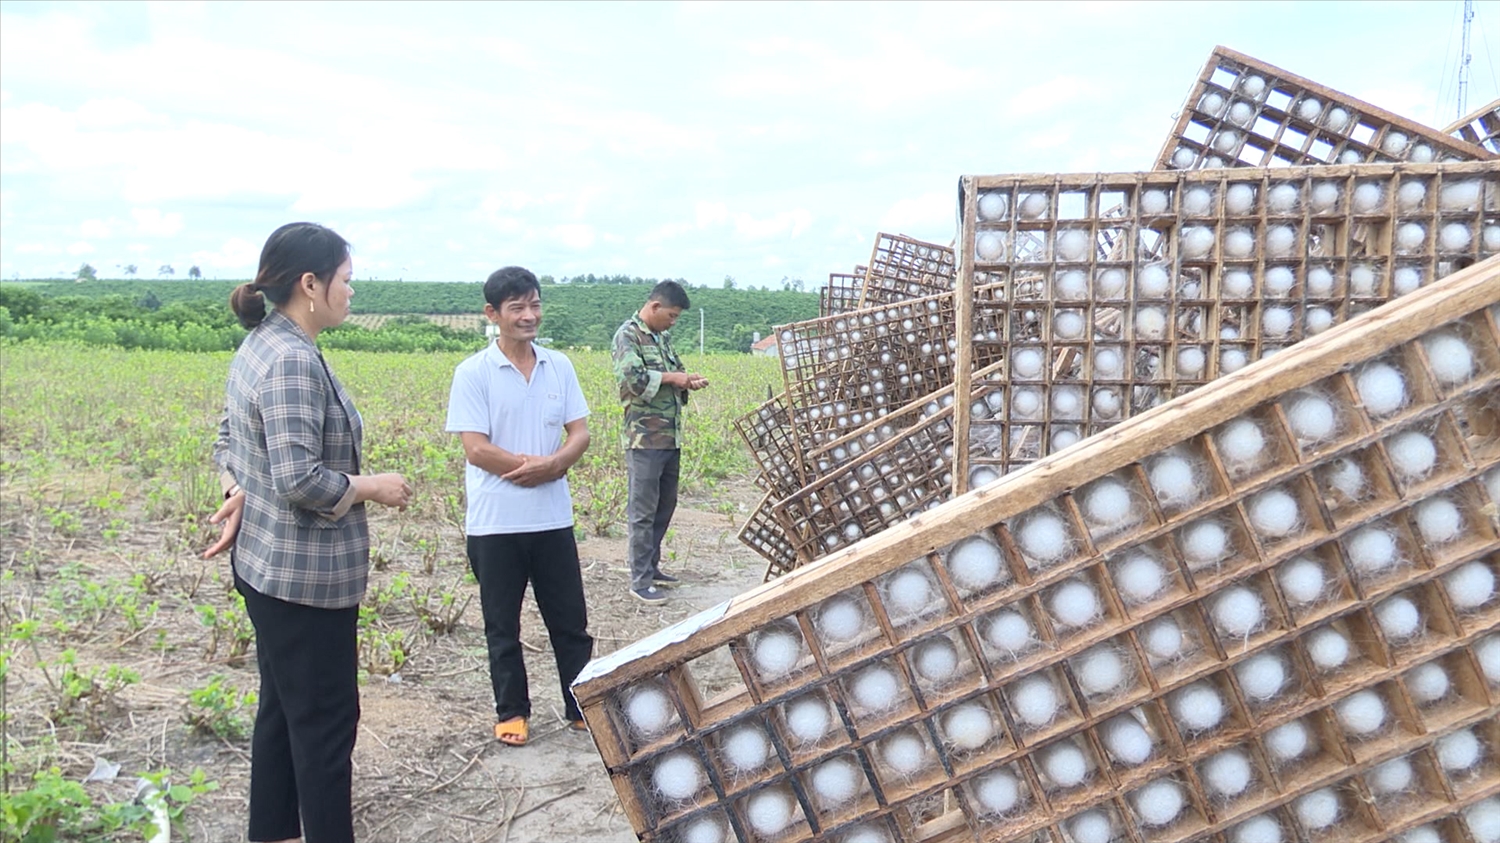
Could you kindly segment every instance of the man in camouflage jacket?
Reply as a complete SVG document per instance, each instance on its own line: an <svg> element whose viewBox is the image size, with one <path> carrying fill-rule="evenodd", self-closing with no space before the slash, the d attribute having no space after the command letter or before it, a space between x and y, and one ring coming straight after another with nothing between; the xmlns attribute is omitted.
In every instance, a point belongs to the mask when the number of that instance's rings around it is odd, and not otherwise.
<svg viewBox="0 0 1500 843"><path fill-rule="evenodd" d="M616 331L612 346L613 366L624 411L622 434L628 473L628 550L632 594L649 603L666 599L658 584L677 583L677 578L660 571L661 544L676 507L682 440L681 413L690 392L708 386L707 378L686 372L666 333L689 306L687 292L675 281L662 281L654 287L645 305Z"/></svg>

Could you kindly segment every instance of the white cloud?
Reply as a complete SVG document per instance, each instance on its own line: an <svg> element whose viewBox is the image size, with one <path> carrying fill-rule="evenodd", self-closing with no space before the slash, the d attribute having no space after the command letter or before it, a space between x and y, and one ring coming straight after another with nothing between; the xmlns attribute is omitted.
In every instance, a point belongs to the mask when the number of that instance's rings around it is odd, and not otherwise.
<svg viewBox="0 0 1500 843"><path fill-rule="evenodd" d="M592 245L595 239L595 232L593 226L585 224L565 224L553 227L550 232L551 237L557 242L572 249L585 249Z"/></svg>
<svg viewBox="0 0 1500 843"><path fill-rule="evenodd" d="M944 190L925 193L917 196L905 197L897 200L881 215L879 223L880 230L890 233L907 233L917 237L917 232L929 232L947 227L952 228L956 212L956 192Z"/></svg>
<svg viewBox="0 0 1500 843"><path fill-rule="evenodd" d="M253 275L258 263L260 248L254 244L241 238L230 238L217 249L192 252L192 263L203 268L234 271L248 277Z"/></svg>
<svg viewBox="0 0 1500 843"><path fill-rule="evenodd" d="M176 212L162 213L159 209L149 208L133 208L131 212L137 233L150 236L169 237L177 234L183 229L183 219L181 214Z"/></svg>
<svg viewBox="0 0 1500 843"><path fill-rule="evenodd" d="M764 240L787 235L793 239L801 235L811 226L812 214L806 209L798 208L792 210L779 212L768 218L757 218L745 213L735 214L733 218L736 233L741 237L750 240Z"/></svg>
<svg viewBox="0 0 1500 843"><path fill-rule="evenodd" d="M67 252L71 255L84 255L93 253L95 249L91 243L83 241L78 241L71 244L67 247Z"/></svg>
<svg viewBox="0 0 1500 843"><path fill-rule="evenodd" d="M80 227L79 232L82 237L92 239L109 239L112 235L112 228L110 224L102 220L92 219L83 222Z"/></svg>

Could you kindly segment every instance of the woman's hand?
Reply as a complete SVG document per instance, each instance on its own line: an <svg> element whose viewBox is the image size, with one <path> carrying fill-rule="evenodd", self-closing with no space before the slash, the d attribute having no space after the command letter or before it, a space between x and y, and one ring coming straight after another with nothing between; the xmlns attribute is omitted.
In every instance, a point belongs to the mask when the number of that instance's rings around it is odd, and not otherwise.
<svg viewBox="0 0 1500 843"><path fill-rule="evenodd" d="M219 540L204 552L202 558L209 559L234 545L241 523L245 502L245 492L241 489L226 499L222 505L209 519L210 524L221 524L221 534Z"/></svg>
<svg viewBox="0 0 1500 843"><path fill-rule="evenodd" d="M400 474L391 473L370 475L359 475L354 478L357 484L356 501L372 501L386 506L404 509L411 501L414 489Z"/></svg>

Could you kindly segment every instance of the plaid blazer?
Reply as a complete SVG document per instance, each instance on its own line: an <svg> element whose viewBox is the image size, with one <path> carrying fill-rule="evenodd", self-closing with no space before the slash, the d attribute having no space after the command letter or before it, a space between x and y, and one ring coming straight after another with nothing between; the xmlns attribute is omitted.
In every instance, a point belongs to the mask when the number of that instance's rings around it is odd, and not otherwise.
<svg viewBox="0 0 1500 843"><path fill-rule="evenodd" d="M351 475L359 474L362 421L345 390L327 367L316 345L295 322L275 310L245 338L230 366L225 412L215 449L215 461L246 493L245 509L232 556L236 573L258 592L288 602L322 608L345 608L359 604L367 586L369 535L364 503L355 504Z"/></svg>

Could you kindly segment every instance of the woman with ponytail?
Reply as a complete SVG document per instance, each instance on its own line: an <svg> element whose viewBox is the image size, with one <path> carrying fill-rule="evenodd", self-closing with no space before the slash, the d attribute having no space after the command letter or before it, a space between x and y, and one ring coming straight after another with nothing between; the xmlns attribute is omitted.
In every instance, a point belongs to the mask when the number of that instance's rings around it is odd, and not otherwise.
<svg viewBox="0 0 1500 843"><path fill-rule="evenodd" d="M276 230L263 247L256 279L235 289L229 304L249 333L231 363L215 458L223 474L225 503L209 520L222 526L220 539L203 554L208 558L228 549L234 581L254 625L261 687L252 744L249 825L249 840L352 843L352 757L360 708L357 683L356 620L367 582L369 538L365 502L404 508L410 501L413 488L398 474L361 475L362 423L352 402L314 344L321 330L341 324L349 314L351 263L348 242L330 229L311 223L291 223Z"/></svg>

